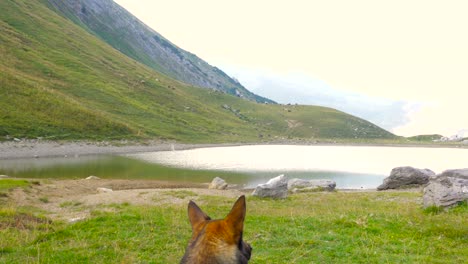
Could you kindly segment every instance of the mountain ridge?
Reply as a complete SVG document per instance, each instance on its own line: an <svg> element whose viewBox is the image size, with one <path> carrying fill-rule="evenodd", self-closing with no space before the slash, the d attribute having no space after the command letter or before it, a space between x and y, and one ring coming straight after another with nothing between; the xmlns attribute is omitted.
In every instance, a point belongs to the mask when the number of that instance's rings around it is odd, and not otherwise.
<svg viewBox="0 0 468 264"><path fill-rule="evenodd" d="M238 82L216 67L212 66L194 54L180 48L134 16L112 0L47 0L50 5L60 14L97 36L121 52L134 59L160 72L173 78L196 86L218 90L250 100L262 103L275 103L271 100L257 95L248 90Z"/></svg>

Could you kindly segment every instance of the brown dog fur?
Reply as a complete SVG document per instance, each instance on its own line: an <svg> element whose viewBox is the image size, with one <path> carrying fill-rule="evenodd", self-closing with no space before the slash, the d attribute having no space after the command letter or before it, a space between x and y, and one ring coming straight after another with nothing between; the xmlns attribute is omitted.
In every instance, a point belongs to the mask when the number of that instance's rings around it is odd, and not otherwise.
<svg viewBox="0 0 468 264"><path fill-rule="evenodd" d="M183 264L238 264L247 264L250 258L252 249L250 245L242 240L243 229L246 212L246 207L245 196L241 196L235 203L226 218L218 220L213 220L208 216L191 200L188 206L188 214L192 229L192 237L186 250L186 252L180 263Z"/></svg>

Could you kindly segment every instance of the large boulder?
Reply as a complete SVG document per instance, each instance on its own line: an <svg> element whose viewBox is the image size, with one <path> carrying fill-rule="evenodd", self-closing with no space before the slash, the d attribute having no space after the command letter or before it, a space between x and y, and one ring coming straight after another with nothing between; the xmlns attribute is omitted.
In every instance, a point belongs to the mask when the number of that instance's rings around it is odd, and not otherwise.
<svg viewBox="0 0 468 264"><path fill-rule="evenodd" d="M447 170L431 180L428 186L424 188L423 203L424 207L435 206L445 206L443 207L454 205L460 202L468 200L468 169L458 169L454 170Z"/></svg>
<svg viewBox="0 0 468 264"><path fill-rule="evenodd" d="M382 185L378 186L376 190L396 189L404 187L419 186L425 185L429 182L430 178L435 176L434 172L428 169L419 169L407 166L409 167L397 167L392 170L389 177L385 178Z"/></svg>
<svg viewBox="0 0 468 264"><path fill-rule="evenodd" d="M274 178L270 179L267 183L258 185L251 195L261 197L278 198L286 198L288 195L288 183L287 178L283 175L281 175Z"/></svg>
<svg viewBox="0 0 468 264"><path fill-rule="evenodd" d="M210 189L214 189L223 190L227 189L228 185L225 180L221 179L223 178L215 177L209 185L208 188Z"/></svg>
<svg viewBox="0 0 468 264"><path fill-rule="evenodd" d="M314 180L308 180L295 178L288 181L288 190L294 193L300 192L317 191L332 191L334 190L336 186L336 182L331 180L320 179Z"/></svg>

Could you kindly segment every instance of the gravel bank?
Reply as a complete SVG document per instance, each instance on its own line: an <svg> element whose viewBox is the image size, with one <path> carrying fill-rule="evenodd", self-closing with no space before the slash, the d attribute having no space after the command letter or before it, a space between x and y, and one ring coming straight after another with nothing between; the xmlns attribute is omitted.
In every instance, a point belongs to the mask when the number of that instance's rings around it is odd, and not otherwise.
<svg viewBox="0 0 468 264"><path fill-rule="evenodd" d="M34 140L15 140L11 141L0 142L0 160L5 159L29 158L75 156L101 154L121 154L158 151L181 150L198 148L249 145L240 143L210 144L185 144L173 142L152 140L143 142L135 141L104 141L100 142L84 141L56 141ZM318 143L287 141L281 141L277 142L264 142L256 144L285 145L304 145L327 146L355 146L410 147L433 148L468 148L468 144L423 144L419 145L415 144L364 144L350 143L346 144L334 143Z"/></svg>
<svg viewBox="0 0 468 264"><path fill-rule="evenodd" d="M85 141L65 142L45 141L31 140L23 140L19 141L9 141L0 143L0 159L35 158L46 157L75 156L101 154L121 154L141 152L180 150L205 147L228 146L221 144L184 144L160 141L136 142L119 141L115 142L87 142Z"/></svg>

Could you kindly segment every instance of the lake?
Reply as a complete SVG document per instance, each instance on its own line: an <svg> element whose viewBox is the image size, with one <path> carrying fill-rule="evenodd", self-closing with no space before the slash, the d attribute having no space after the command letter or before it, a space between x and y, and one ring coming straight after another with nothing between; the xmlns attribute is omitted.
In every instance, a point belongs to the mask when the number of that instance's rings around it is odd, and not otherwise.
<svg viewBox="0 0 468 264"><path fill-rule="evenodd" d="M229 182L245 187L253 187L257 184L263 183L272 177L283 174L290 178L321 179L331 179L337 182L337 188L374 188L381 184L384 178L388 176L392 168L400 166L412 166L418 168L428 168L437 173L447 169L468 168L468 149L446 148L384 147L344 146L307 146L285 145L257 145L253 146L217 147L175 151L168 151L132 154L121 156L91 156L60 158L50 158L11 160L0 161L0 173L18 177L39 178L83 178L93 174L103 178L131 178L199 182L209 182L214 176L221 176Z"/></svg>
<svg viewBox="0 0 468 264"><path fill-rule="evenodd" d="M308 146L286 145L256 145L254 146L220 147L178 151L143 153L130 155L135 158L164 165L194 169L234 171L249 173L253 177L247 185L251 186L262 182L269 177L284 174L289 177L297 177L309 179L331 179L337 181L337 188L374 188L378 186L394 167L403 166L412 166L418 168L428 168L437 173L447 169L463 168L468 167L468 149L444 148L387 147L347 146Z"/></svg>

